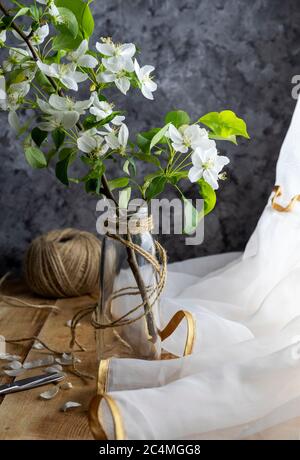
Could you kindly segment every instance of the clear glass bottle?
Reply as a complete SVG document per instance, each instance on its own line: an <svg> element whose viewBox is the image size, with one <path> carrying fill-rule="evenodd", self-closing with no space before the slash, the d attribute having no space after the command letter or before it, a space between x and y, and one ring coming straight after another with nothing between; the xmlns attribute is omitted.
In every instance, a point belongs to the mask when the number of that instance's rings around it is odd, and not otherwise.
<svg viewBox="0 0 300 460"><path fill-rule="evenodd" d="M121 242L106 235L103 240L100 267L100 293L96 316L96 322L110 327L100 328L96 330L97 353L100 360L115 357L150 359L148 360L159 359L161 355L161 342L159 334L159 300L157 300L157 280L156 273L151 263L137 251L128 247ZM136 233L130 231L124 234L124 227L117 229L117 234L124 240L129 240L143 250L155 256L155 246L153 237L149 229L145 228L144 222L148 217L147 208L142 208L136 213L129 216L130 220L134 219L135 227L142 229ZM130 311L144 302L144 304L128 315Z"/></svg>

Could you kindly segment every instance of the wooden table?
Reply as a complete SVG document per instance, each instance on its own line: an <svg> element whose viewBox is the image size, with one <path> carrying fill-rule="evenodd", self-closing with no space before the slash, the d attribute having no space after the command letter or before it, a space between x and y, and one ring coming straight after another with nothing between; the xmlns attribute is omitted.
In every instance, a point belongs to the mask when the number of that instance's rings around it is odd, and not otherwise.
<svg viewBox="0 0 300 460"><path fill-rule="evenodd" d="M61 390L53 400L43 400L39 397L40 393L51 388L52 384L23 392L6 395L0 399L0 439L93 439L88 425L87 412L90 401L95 393L96 380L84 380L68 372L65 380L72 383L73 388L68 390ZM23 337L36 336L47 343L51 348L69 352L70 328L65 325L78 310L92 303L91 297L85 297L51 301L42 300L29 294L24 285L20 283L6 283L6 294L24 297L33 303L53 304L60 308L58 314L53 311L22 307L7 306L3 300L0 304L0 334L9 339L13 339ZM94 332L84 319L78 329L78 338L88 351L77 355L83 361L77 366L84 371L96 375L97 363L96 357ZM7 352L21 356L21 362L32 361L50 353L46 350L38 350L32 349L33 341L20 344L7 344ZM59 411L65 402L70 400L80 402L82 406L66 412ZM43 370L39 368L27 371L16 379L20 379L28 376L41 374ZM11 377L0 375L0 383L7 383L13 381ZM0 367L4 367L9 362L0 360Z"/></svg>
<svg viewBox="0 0 300 460"><path fill-rule="evenodd" d="M73 388L68 390L61 390L54 399L47 401L41 400L39 396L42 391L51 388L52 384L27 391L8 395L0 399L0 440L6 439L63 440L84 440L93 439L88 425L87 412L89 404L96 391L96 380L84 380L68 372L66 380L72 382ZM4 301L0 302L0 334L12 339L27 336L36 336L56 350L69 351L70 328L65 325L77 311L94 301L90 296L54 301L45 301L29 294L22 283L7 283L5 294L24 297L29 301L36 304L43 303L54 304L60 309L58 313L48 310L40 310L24 307L7 306ZM94 332L85 319L78 328L78 337L80 341L89 351L78 354L82 360L79 366L81 370L96 375L97 367ZM294 419L263 431L247 438L254 440L300 439L300 417ZM33 342L27 342L21 345L8 345L8 352L21 356L21 362L32 361L50 353L32 349ZM60 411L65 402L70 400L80 402L82 406L65 413ZM40 374L42 369L35 369L17 378ZM13 380L7 376L0 376L0 383L7 383ZM0 368L8 362L0 361ZM208 438L214 438L212 433Z"/></svg>

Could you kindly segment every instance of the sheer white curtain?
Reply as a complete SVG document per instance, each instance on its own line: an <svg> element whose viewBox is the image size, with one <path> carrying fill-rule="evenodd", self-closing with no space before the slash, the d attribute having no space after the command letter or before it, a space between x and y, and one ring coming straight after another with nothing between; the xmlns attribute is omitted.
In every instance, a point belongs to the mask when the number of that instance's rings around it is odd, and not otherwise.
<svg viewBox="0 0 300 460"><path fill-rule="evenodd" d="M177 310L183 308L193 312L197 322L197 338L193 356L167 361L152 361L112 359L109 370L108 390L120 409L128 439L236 439L259 436L263 432L266 437L299 439L300 424L295 423L295 417L300 416L300 202L296 204L291 212L278 212L271 207L271 197L243 254L222 255L188 261L170 266L168 285L164 294L162 309L165 324ZM282 147L277 165L276 184L281 186L283 193L277 200L285 207L294 196L300 193L300 103L297 103L292 122ZM163 344L167 350L176 354L181 354L186 332L184 324ZM103 402L104 422L107 431L113 436L110 416Z"/></svg>

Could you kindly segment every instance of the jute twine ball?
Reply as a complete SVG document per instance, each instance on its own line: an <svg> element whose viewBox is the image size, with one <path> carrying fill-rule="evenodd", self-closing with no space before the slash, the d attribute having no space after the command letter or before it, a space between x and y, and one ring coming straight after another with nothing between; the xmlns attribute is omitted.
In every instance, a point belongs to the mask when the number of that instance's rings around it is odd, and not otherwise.
<svg viewBox="0 0 300 460"><path fill-rule="evenodd" d="M33 240L28 249L25 257L24 270L25 278L29 288L35 293L44 297L51 298L73 297L93 293L98 290L100 260L101 244L97 237L88 232L68 228L61 230L55 230L40 236Z"/></svg>

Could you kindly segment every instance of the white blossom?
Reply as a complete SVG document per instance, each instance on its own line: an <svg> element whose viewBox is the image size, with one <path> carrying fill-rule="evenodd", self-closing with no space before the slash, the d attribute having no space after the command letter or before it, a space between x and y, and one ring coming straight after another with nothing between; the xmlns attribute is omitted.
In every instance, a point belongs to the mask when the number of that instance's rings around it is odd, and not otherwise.
<svg viewBox="0 0 300 460"><path fill-rule="evenodd" d="M49 34L49 28L48 24L45 24L33 32L31 28L27 30L24 30L24 34L27 36L31 35L30 36L30 42L35 45L39 45L43 43L45 39ZM15 37L23 41L23 39L19 34L17 31L13 30L12 32ZM23 46L27 46L25 42Z"/></svg>
<svg viewBox="0 0 300 460"><path fill-rule="evenodd" d="M95 128L93 128L85 132L78 138L77 143L79 149L83 152L92 155L96 157L100 157L104 155L107 151L109 147L105 142L104 144L104 137L100 136Z"/></svg>
<svg viewBox="0 0 300 460"><path fill-rule="evenodd" d="M154 98L152 93L157 90L157 84L153 81L151 76L150 75L155 69L153 66L147 65L140 67L136 59L135 58L134 65L135 72L139 81L141 85L141 91L144 96L148 99L153 100Z"/></svg>
<svg viewBox="0 0 300 460"><path fill-rule="evenodd" d="M113 111L113 105L109 103L106 101L100 101L97 93L93 91L92 95L93 103L91 108L90 109L90 113L96 116L97 121L99 121L105 118L110 115Z"/></svg>
<svg viewBox="0 0 300 460"><path fill-rule="evenodd" d="M72 128L73 127L74 127L78 120L76 112L57 112L53 114L45 117L45 121L39 123L38 126L42 131L46 131L49 132L54 130L63 128L67 130Z"/></svg>
<svg viewBox="0 0 300 460"><path fill-rule="evenodd" d="M96 92L93 92L91 98L92 96L92 106L90 109L90 113L96 117L97 121L100 121L112 114L113 110L113 104L111 104L106 101L100 101L98 96ZM111 121L112 124L117 125L121 125L125 117L120 115L116 115ZM106 126L108 131L110 130L108 125L104 125Z"/></svg>
<svg viewBox="0 0 300 460"><path fill-rule="evenodd" d="M54 63L50 65L45 64L39 61L37 64L41 71L46 75L51 77L56 78L68 88L75 91L78 91L78 87L77 83L85 81L89 76L81 72L76 71L76 64L58 64Z"/></svg>
<svg viewBox="0 0 300 460"><path fill-rule="evenodd" d="M229 163L229 159L225 156L220 156L217 151L216 146L214 141L208 141L209 143L213 142L215 145L211 145L204 141L202 147L197 147L193 153L191 157L192 162L193 166L189 171L188 177L192 183L197 181L202 178L214 189L218 189L218 184L219 174L225 165Z"/></svg>
<svg viewBox="0 0 300 460"><path fill-rule="evenodd" d="M43 43L45 39L49 34L49 28L48 24L46 24L42 26L35 31L33 33L30 39L31 42L36 45L39 45Z"/></svg>
<svg viewBox="0 0 300 460"><path fill-rule="evenodd" d="M48 115L46 121L42 123L43 130L47 131L51 131L56 128L61 126L66 129L70 129L75 126L79 119L81 115L85 114L85 112L90 106L92 102L91 97L89 100L79 101L74 101L68 97L62 97L54 94L50 96L49 103L40 99L37 100L39 106L42 111Z"/></svg>
<svg viewBox="0 0 300 460"><path fill-rule="evenodd" d="M37 2L43 5L47 5L48 7L48 11L51 17L57 21L57 23L63 23L63 19L60 14L58 9L55 4L54 0L37 0Z"/></svg>
<svg viewBox="0 0 300 460"><path fill-rule="evenodd" d="M122 124L117 134L113 131L108 134L105 138L107 143L111 149L118 150L123 155L126 151L127 144L128 142L129 132L127 126L124 124Z"/></svg>
<svg viewBox="0 0 300 460"><path fill-rule="evenodd" d="M133 62L132 58L136 52L136 48L133 43L117 44L113 43L110 39L103 39L103 43L96 42L96 47L99 52L106 57L102 59L102 63L107 69L111 69L112 66L116 67L120 70L125 70L131 73L134 69Z"/></svg>
<svg viewBox="0 0 300 460"><path fill-rule="evenodd" d="M3 110L16 111L19 107L24 101L25 96L27 95L30 90L30 85L27 81L13 84L12 83L6 91L5 86L5 80L3 76L1 76L0 83L0 108Z"/></svg>
<svg viewBox="0 0 300 460"><path fill-rule="evenodd" d="M98 64L98 60L94 57L88 54L86 54L88 50L88 42L86 39L82 41L80 45L76 50L71 52L67 54L67 59L78 66L90 68L95 68Z"/></svg>
<svg viewBox="0 0 300 460"><path fill-rule="evenodd" d="M118 89L119 89L125 96L130 88L130 78L128 75L126 70L124 70L121 64L108 63L106 67L108 69L105 71L100 73L97 77L97 81L103 83L110 83L114 82Z"/></svg>
<svg viewBox="0 0 300 460"><path fill-rule="evenodd" d="M172 142L172 147L173 145L174 150L182 153L186 153L190 147L194 149L203 144L203 139L208 139L208 134L207 129L201 128L197 125L184 125L178 129L175 126L171 124L168 131L168 134Z"/></svg>
<svg viewBox="0 0 300 460"><path fill-rule="evenodd" d="M24 64L30 57L30 56L27 50L18 48L10 48L8 57L3 63L3 68L5 72L9 72L13 70L16 66L24 65Z"/></svg>

